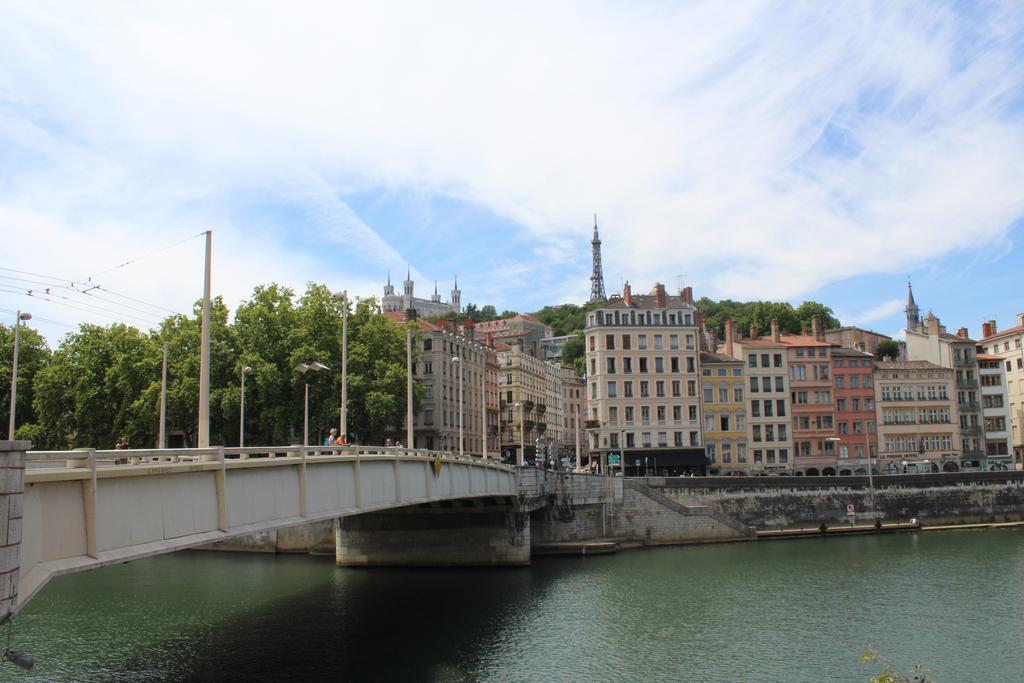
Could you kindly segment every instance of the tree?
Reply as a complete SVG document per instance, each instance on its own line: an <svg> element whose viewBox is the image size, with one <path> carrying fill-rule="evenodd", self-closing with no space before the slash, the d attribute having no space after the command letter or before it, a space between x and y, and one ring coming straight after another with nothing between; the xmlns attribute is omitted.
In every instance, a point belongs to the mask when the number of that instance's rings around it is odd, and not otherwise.
<svg viewBox="0 0 1024 683"><path fill-rule="evenodd" d="M835 317L831 308L823 304L811 301L804 301L795 310L795 314L801 325L803 331L807 332L812 329L812 318L818 315L821 319L821 327L822 331L840 327L840 321Z"/></svg>
<svg viewBox="0 0 1024 683"><path fill-rule="evenodd" d="M881 360L889 359L894 360L899 358L901 350L899 343L894 340L883 340L879 345L875 354L875 358Z"/></svg>
<svg viewBox="0 0 1024 683"><path fill-rule="evenodd" d="M396 429L403 421L406 403L406 348L405 330L380 313L380 307L375 299L366 299L359 302L354 315L350 316L348 361L349 365L348 397L349 401L349 431L363 443L381 443L389 429Z"/></svg>
<svg viewBox="0 0 1024 683"><path fill-rule="evenodd" d="M562 350L561 358L563 365L570 365L576 368L578 374L582 376L584 374L585 358L585 344L583 332L580 330L566 343Z"/></svg>
<svg viewBox="0 0 1024 683"><path fill-rule="evenodd" d="M139 406L138 400L155 375L159 378L159 363L152 338L135 328L120 324L104 327L86 324L79 331L66 337L48 365L39 371L35 385L35 407L38 417L37 448L81 447L112 448L120 436L126 436L131 444L148 445L154 442L157 426Z"/></svg>
<svg viewBox="0 0 1024 683"><path fill-rule="evenodd" d="M33 403L35 378L39 371L49 363L52 354L43 337L34 329L24 325L19 332L19 355L16 415L18 427L17 438L29 438L28 434L34 432L32 426L36 421L36 415ZM9 416L14 342L14 328L0 324L0 415ZM22 434L23 427L27 431ZM3 437L7 437L6 430Z"/></svg>
<svg viewBox="0 0 1024 683"><path fill-rule="evenodd" d="M500 315L500 319L505 319L512 318L518 315L518 311L509 310L505 309Z"/></svg>
<svg viewBox="0 0 1024 683"><path fill-rule="evenodd" d="M480 322L486 322L496 320L498 319L498 315L496 309L493 305L484 305L480 310Z"/></svg>

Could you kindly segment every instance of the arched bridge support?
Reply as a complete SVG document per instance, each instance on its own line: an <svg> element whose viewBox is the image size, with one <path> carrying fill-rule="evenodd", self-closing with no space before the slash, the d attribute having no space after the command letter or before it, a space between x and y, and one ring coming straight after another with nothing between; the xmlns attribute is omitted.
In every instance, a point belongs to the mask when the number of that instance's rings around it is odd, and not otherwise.
<svg viewBox="0 0 1024 683"><path fill-rule="evenodd" d="M518 510L513 497L488 497L441 502L343 517L335 520L336 562L338 566L523 566L531 564L529 513Z"/></svg>

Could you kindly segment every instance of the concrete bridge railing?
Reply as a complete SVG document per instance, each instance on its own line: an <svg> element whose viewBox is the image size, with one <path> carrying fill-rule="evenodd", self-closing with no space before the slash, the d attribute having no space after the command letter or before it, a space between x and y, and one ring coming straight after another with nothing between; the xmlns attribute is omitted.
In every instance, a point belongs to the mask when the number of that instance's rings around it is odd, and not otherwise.
<svg viewBox="0 0 1024 683"><path fill-rule="evenodd" d="M375 511L447 500L517 496L514 469L491 459L412 449L355 446L319 447L274 447L96 451L28 452L25 456L23 507L24 525L20 548L21 583L14 607L18 609L53 576L211 543L242 534Z"/></svg>

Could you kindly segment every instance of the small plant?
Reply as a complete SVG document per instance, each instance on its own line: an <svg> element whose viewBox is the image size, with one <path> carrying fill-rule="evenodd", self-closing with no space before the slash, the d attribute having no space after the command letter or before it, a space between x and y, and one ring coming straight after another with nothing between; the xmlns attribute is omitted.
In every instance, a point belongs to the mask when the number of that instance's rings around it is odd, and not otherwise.
<svg viewBox="0 0 1024 683"><path fill-rule="evenodd" d="M860 657L861 663L879 663L884 666L882 672L870 679L870 683L936 683L935 679L930 677L932 671L920 663L914 665L909 673L902 672L887 658L872 646L869 646Z"/></svg>

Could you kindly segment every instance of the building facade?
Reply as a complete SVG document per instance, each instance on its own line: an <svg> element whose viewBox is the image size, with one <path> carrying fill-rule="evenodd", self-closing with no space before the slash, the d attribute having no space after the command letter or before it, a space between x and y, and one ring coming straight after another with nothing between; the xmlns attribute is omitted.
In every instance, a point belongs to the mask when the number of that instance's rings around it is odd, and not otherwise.
<svg viewBox="0 0 1024 683"><path fill-rule="evenodd" d="M586 444L586 439L583 430L583 421L586 411L586 387L585 380L578 376L574 367L560 366L563 414L563 438L565 455L578 465L582 465Z"/></svg>
<svg viewBox="0 0 1024 683"><path fill-rule="evenodd" d="M709 465L708 474L713 475L744 475L750 473L747 449L747 428L746 424L747 406L745 399L745 380L742 360L721 353L701 352L700 357L701 377L700 388L703 434Z"/></svg>
<svg viewBox="0 0 1024 683"><path fill-rule="evenodd" d="M833 347L831 351L833 388L835 400L835 414L838 440L836 465L839 474L866 474L869 462L874 462L878 457L876 411L874 385L874 358L871 353L859 351L851 348Z"/></svg>
<svg viewBox="0 0 1024 683"><path fill-rule="evenodd" d="M980 346L983 353L999 358L1004 367L1011 426L1011 440L1017 466L1024 462L1024 313L1017 315L1016 326L1001 331L997 329L996 320L991 320L983 324Z"/></svg>
<svg viewBox="0 0 1024 683"><path fill-rule="evenodd" d="M633 295L627 282L621 297L615 295L603 306L588 313L585 325L588 411L586 424L589 450L604 463L617 460L627 474L639 470L638 461L646 468L654 457L658 462L658 470L669 474L706 470L707 463L700 431L698 383L700 379L697 313L690 288L684 289L679 296L668 296L663 285L657 284L650 295Z"/></svg>
<svg viewBox="0 0 1024 683"><path fill-rule="evenodd" d="M851 326L823 330L823 340L831 344L872 354L877 353L879 345L884 341L891 341L891 337L873 331Z"/></svg>
<svg viewBox="0 0 1024 683"><path fill-rule="evenodd" d="M450 303L442 301L435 282L434 292L430 299L423 299L414 296L414 283L411 277L411 273L407 271L407 278L403 284L403 292L400 296L396 293L391 281L389 272L387 283L384 287L384 293L381 304L382 311L386 313L403 313L409 310L415 310L418 317L423 318L437 314L457 313L461 311L461 292L458 287L457 278L451 293Z"/></svg>
<svg viewBox="0 0 1024 683"><path fill-rule="evenodd" d="M534 462L539 446L558 454L562 437L561 380L560 367L542 360L524 351L522 344L496 343L498 366L498 391L500 402L501 449L504 459L510 462Z"/></svg>
<svg viewBox="0 0 1024 683"><path fill-rule="evenodd" d="M979 353L978 357L982 410L984 422L985 450L989 469L1013 469L1014 463L1011 429L1010 404L1008 399L1006 373L1004 367L1004 360L997 356Z"/></svg>
<svg viewBox="0 0 1024 683"><path fill-rule="evenodd" d="M513 317L491 321L479 322L476 327L478 333L492 336L495 341L512 346L520 344L528 355L544 359L545 355L542 348L542 340L550 336L551 328L530 315L517 314Z"/></svg>
<svg viewBox="0 0 1024 683"><path fill-rule="evenodd" d="M728 327L726 347L732 342L736 355L743 363L743 371L746 378L746 405L747 439L750 452L750 468L755 473L795 473L790 415L791 411L787 346L782 340L777 321L773 321L771 336L760 336L752 329L749 338L730 340Z"/></svg>
<svg viewBox="0 0 1024 683"><path fill-rule="evenodd" d="M906 352L908 360L926 361L954 371L959 420L958 448L961 460L961 469L987 469L987 457L984 450L985 438L976 343L968 337L966 328L961 328L957 334L949 334L936 316L930 312L925 318L906 330Z"/></svg>
<svg viewBox="0 0 1024 683"><path fill-rule="evenodd" d="M880 473L959 471L961 464L961 446L956 382L954 370L928 361L877 361L874 370L875 400L880 420L877 427L879 447L879 469Z"/></svg>

